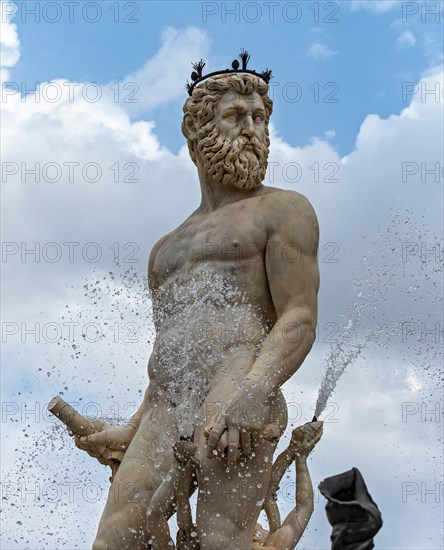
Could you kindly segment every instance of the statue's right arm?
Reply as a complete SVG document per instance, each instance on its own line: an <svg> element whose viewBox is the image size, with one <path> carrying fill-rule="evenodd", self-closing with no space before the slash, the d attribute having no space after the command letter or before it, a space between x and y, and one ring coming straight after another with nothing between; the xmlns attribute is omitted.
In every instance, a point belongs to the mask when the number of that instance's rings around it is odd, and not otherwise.
<svg viewBox="0 0 444 550"><path fill-rule="evenodd" d="M157 254L159 250L169 235L169 234L159 239L153 247L149 258L148 265L148 284L152 294L156 286L157 281L155 281L154 272L154 267ZM149 385L145 392L144 398L139 408L136 412L131 418L126 425L132 427L136 432L139 427L142 417L149 399ZM152 359L150 357L149 361Z"/></svg>
<svg viewBox="0 0 444 550"><path fill-rule="evenodd" d="M144 398L139 408L126 424L122 425L112 425L102 420L95 420L91 422L96 429L96 433L85 437L74 437L75 445L100 461L105 464L110 461L110 457L113 451L120 451L122 458L138 429L149 399L150 388L149 385L145 392ZM150 255L148 266L148 283L152 292L156 284L153 274L153 269L158 251L166 239L168 235L159 240L154 246Z"/></svg>
<svg viewBox="0 0 444 550"><path fill-rule="evenodd" d="M137 431L139 427L146 405L148 401L149 387L148 387L145 392L144 398L140 406L136 412L130 419L127 423L127 426L129 426L135 430L133 431Z"/></svg>
<svg viewBox="0 0 444 550"><path fill-rule="evenodd" d="M151 251L148 263L148 285L152 294L154 290L157 282L154 276L154 268L155 262L158 252L162 246L169 235L168 234L155 243ZM128 422L127 425L135 429L136 432L138 429L144 412L149 399L149 385L145 392L144 398L139 408L136 412L131 418ZM151 361L151 358L148 360Z"/></svg>

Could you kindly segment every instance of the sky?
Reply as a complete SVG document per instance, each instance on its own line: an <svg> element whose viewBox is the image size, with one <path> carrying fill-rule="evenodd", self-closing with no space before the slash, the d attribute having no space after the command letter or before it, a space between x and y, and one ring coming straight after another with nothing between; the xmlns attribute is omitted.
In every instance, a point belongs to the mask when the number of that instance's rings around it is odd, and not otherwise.
<svg viewBox="0 0 444 550"><path fill-rule="evenodd" d="M148 382L145 365L155 336L145 278L148 253L159 238L179 225L200 203L199 183L179 127L192 62L205 58L208 71L229 67L241 48L249 49L252 68L273 70L270 166L264 184L304 193L316 210L321 230L319 258L321 277L317 341L302 367L284 388L291 420L282 447L293 427L310 420L326 367L333 362L344 370L324 412L324 435L308 462L315 490L315 511L298 549L327 550L330 530L317 484L325 478L357 466L382 513L384 524L374 543L381 550L442 550L443 485L442 470L443 402L442 365L443 327L442 301L444 138L443 32L444 2L372 0L329 2L1 2L2 261L1 450L2 475L2 549L90 549L107 493L109 470L81 453L47 413L46 404L58 393L85 415L105 416L117 422L129 417L138 405ZM294 470L290 470L279 495L284 514L294 506Z"/></svg>

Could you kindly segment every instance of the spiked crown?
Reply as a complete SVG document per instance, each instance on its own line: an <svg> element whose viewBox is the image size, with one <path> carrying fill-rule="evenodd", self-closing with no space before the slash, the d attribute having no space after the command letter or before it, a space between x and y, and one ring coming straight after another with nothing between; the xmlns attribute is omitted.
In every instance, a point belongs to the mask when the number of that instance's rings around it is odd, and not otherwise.
<svg viewBox="0 0 444 550"><path fill-rule="evenodd" d="M191 75L192 84L187 82L186 87L189 95L191 96L196 85L205 80L213 76L223 74L239 74L243 73L250 74L257 76L263 80L268 84L272 76L272 71L267 68L265 71L257 72L254 70L247 69L248 62L251 56L246 50L241 49L239 56L241 63L236 59L233 60L232 65L232 69L221 70L203 75L203 69L206 63L203 59L195 63L192 63L193 71Z"/></svg>

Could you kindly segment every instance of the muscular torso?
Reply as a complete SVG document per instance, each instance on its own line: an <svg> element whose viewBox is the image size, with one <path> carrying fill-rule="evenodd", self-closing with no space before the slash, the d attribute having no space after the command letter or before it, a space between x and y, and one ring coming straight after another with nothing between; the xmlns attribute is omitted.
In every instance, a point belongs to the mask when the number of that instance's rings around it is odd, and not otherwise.
<svg viewBox="0 0 444 550"><path fill-rule="evenodd" d="M207 395L212 391L234 385L245 377L254 361L261 345L276 320L276 316L268 285L265 261L265 253L268 237L268 225L263 206L269 195L276 190L268 188L264 193L206 213L196 212L158 245L150 274L154 315L157 335L149 365L149 380L164 390L170 403L177 408L178 420L185 428L194 423L193 416Z"/></svg>

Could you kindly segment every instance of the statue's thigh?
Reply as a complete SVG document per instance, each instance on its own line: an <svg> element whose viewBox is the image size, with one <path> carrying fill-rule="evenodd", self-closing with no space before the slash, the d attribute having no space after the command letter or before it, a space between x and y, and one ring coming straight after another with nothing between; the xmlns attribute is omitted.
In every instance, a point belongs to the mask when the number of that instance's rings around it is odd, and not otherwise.
<svg viewBox="0 0 444 550"><path fill-rule="evenodd" d="M93 546L94 550L127 549L147 549L146 515L149 504L154 493L165 477L171 465L172 455L172 444L176 437L176 431L172 420L167 416L162 418L162 422L147 417L143 419L137 432L127 451L110 488L106 505L100 522L96 539Z"/></svg>
<svg viewBox="0 0 444 550"><path fill-rule="evenodd" d="M218 539L222 533L223 538L218 542L226 544L231 548L230 542L242 544L239 548L248 548L252 541L253 531L268 489L273 455L276 444L262 440L259 446L255 446L254 452L255 456L240 461L235 468L228 472L226 457L201 460L201 469L199 473L199 492L197 508L197 527L203 548L214 548L212 543L205 544L206 539L211 540Z"/></svg>

